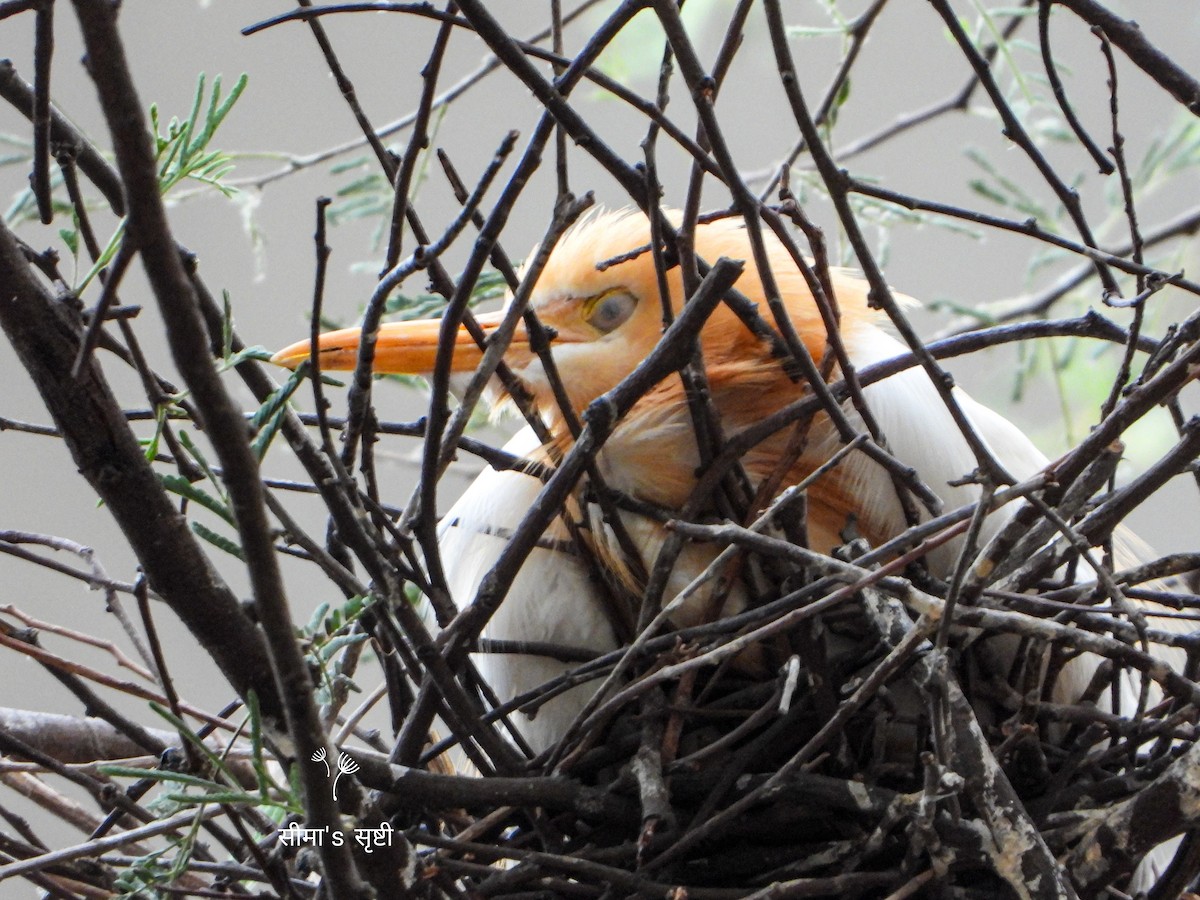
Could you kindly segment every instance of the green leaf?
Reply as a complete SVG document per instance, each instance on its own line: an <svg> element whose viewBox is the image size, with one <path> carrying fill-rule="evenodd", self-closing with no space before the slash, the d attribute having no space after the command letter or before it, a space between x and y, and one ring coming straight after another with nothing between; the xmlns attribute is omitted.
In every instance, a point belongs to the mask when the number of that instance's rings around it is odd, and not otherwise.
<svg viewBox="0 0 1200 900"><path fill-rule="evenodd" d="M342 187L337 192L338 197L349 197L365 193L376 194L386 182L381 176L371 174L350 182Z"/></svg>
<svg viewBox="0 0 1200 900"><path fill-rule="evenodd" d="M260 345L255 345L250 347L246 347L224 359L219 367L219 371L223 372L233 368L248 360L269 361L272 355L271 351Z"/></svg>
<svg viewBox="0 0 1200 900"><path fill-rule="evenodd" d="M154 434L152 438L144 442L145 446L144 455L147 460L151 462L156 460L166 420L166 405L160 404L155 407L155 416L156 426Z"/></svg>
<svg viewBox="0 0 1200 900"><path fill-rule="evenodd" d="M159 477L160 481L167 490L196 503L216 514L231 525L236 525L234 517L227 504L208 493L180 475L160 473Z"/></svg>
<svg viewBox="0 0 1200 900"><path fill-rule="evenodd" d="M168 124L165 137L160 132L157 110L152 114L156 143L160 193L165 195L182 180L194 180L213 187L230 197L235 189L220 182L233 169L233 161L226 153L213 149L209 146L219 127L245 89L248 80L246 75L241 75L227 98L221 100L222 80L220 76L215 77L206 101L205 76L202 72L198 77L190 114L183 124L174 119Z"/></svg>
<svg viewBox="0 0 1200 900"><path fill-rule="evenodd" d="M834 116L849 99L851 95L852 81L851 77L846 77L842 82L833 100L830 113Z"/></svg>
<svg viewBox="0 0 1200 900"><path fill-rule="evenodd" d="M279 806L278 801L274 799L264 799L257 795L242 791L227 788L219 790L213 790L201 795L170 793L166 795L167 799L171 800L185 807L210 805L216 803L256 807L262 805Z"/></svg>
<svg viewBox="0 0 1200 900"><path fill-rule="evenodd" d="M262 726L261 710L257 692L252 688L247 692L246 703L249 721L252 751L251 759L260 795L264 801L270 799L272 790L281 792L269 773L265 759Z"/></svg>
<svg viewBox="0 0 1200 900"><path fill-rule="evenodd" d="M180 443L193 459L209 481L220 490L222 483L218 478L201 449L193 442L189 433L182 429L178 436ZM223 500L227 505L228 501L223 491L220 492Z"/></svg>
<svg viewBox="0 0 1200 900"><path fill-rule="evenodd" d="M175 783L206 790L222 787L209 779L170 770L104 764L98 767L102 773L114 777L124 777L149 780L165 783Z"/></svg>
<svg viewBox="0 0 1200 900"><path fill-rule="evenodd" d="M314 610L305 626L303 628L303 634L310 636L315 634L321 629L323 620L329 612L331 605L327 602L321 602Z"/></svg>
<svg viewBox="0 0 1200 900"><path fill-rule="evenodd" d="M160 137L160 126L158 104L152 103L149 109L149 115L151 126L151 131L155 139L156 145L156 155L161 152L163 146Z"/></svg>
<svg viewBox="0 0 1200 900"><path fill-rule="evenodd" d="M232 540L219 534L201 523L193 521L190 525L191 529L197 536L224 551L244 562L246 561L245 555L239 544Z"/></svg>
<svg viewBox="0 0 1200 900"><path fill-rule="evenodd" d="M360 644L370 639L369 635L362 633L335 636L320 648L320 658L326 663L339 652L346 647Z"/></svg>
<svg viewBox="0 0 1200 900"><path fill-rule="evenodd" d="M987 327L998 323L996 316L983 308L972 306L950 299L938 299L928 304L928 308L932 311L943 312L949 312L974 319L980 327Z"/></svg>
<svg viewBox="0 0 1200 900"><path fill-rule="evenodd" d="M347 600L343 605L342 610L344 616L347 621L352 621L358 618L366 608L368 604L368 597L364 595L355 595Z"/></svg>
<svg viewBox="0 0 1200 900"><path fill-rule="evenodd" d="M977 194L1001 206L1008 206L1008 198L999 192L992 189L986 182L981 179L972 179L968 182L970 189Z"/></svg>
<svg viewBox="0 0 1200 900"><path fill-rule="evenodd" d="M287 412L287 403L308 374L308 364L304 361L292 372L286 382L273 392L251 418L250 426L258 431L251 445L257 458L262 461L275 435L281 427Z"/></svg>
<svg viewBox="0 0 1200 900"><path fill-rule="evenodd" d="M162 705L152 701L149 705L153 711L172 725L201 755L205 757L214 771L225 778L232 785L237 785L238 781L234 774L227 766L224 758L214 752L184 720ZM203 783L207 789L219 789L224 790L227 786L207 778Z"/></svg>
<svg viewBox="0 0 1200 900"><path fill-rule="evenodd" d="M365 168L374 165L374 160L365 156L360 156L337 163L333 164L330 168L331 174L342 174L357 168Z"/></svg>
<svg viewBox="0 0 1200 900"><path fill-rule="evenodd" d="M260 463L265 457L270 445L285 419L287 413L286 409L279 409L259 431L252 442L251 448Z"/></svg>
<svg viewBox="0 0 1200 900"><path fill-rule="evenodd" d="M78 231L75 229L64 229L59 229L59 236L68 247L73 257L78 255L79 241Z"/></svg>

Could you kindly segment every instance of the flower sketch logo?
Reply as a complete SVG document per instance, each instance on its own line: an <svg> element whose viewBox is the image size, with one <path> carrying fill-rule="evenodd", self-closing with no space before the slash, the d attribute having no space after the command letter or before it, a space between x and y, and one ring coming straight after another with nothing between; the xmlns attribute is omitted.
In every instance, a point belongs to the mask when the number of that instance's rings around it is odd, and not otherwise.
<svg viewBox="0 0 1200 900"><path fill-rule="evenodd" d="M360 766L350 755L340 751L337 762L337 774L333 775L330 769L325 748L320 748L312 754L311 761L324 764L327 776L333 778L333 799L337 800L337 787L338 781L343 774L352 774L359 770Z"/></svg>
<svg viewBox="0 0 1200 900"><path fill-rule="evenodd" d="M304 845L323 846L327 835L333 846L344 847L349 831L340 825L309 827L294 818L286 827L279 830L279 838L282 846L297 847ZM374 827L360 827L353 830L353 837L366 853L371 854L375 848L392 846L394 827L386 820ZM333 799L337 799L337 784L343 775L351 775L359 770L359 764L346 752L339 751L335 771L331 769L326 748L320 748L312 753L310 760L324 765L327 774L333 781Z"/></svg>

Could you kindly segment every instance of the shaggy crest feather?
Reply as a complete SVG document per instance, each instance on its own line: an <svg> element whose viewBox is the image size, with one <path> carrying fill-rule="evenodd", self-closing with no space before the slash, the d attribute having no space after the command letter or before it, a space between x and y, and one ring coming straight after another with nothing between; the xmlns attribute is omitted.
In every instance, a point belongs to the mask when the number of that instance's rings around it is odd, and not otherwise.
<svg viewBox="0 0 1200 900"><path fill-rule="evenodd" d="M559 307L614 291L627 291L639 300L630 325L609 335L588 335L609 351L607 360L593 360L584 371L573 371L566 386L576 412L616 384L649 353L662 330L662 304L650 241L649 221L639 210L591 210L562 235L549 257L531 296L531 305L543 320ZM760 391L769 390L783 368L767 347L726 305L719 305L699 334L707 366L734 359L747 396L752 383ZM820 361L826 350L826 328L803 275L784 245L767 231L764 242L774 278L796 332L813 358ZM734 287L758 306L759 314L768 322L773 322L742 220L728 217L696 225L694 236L696 254L711 264L721 257L744 261L744 269ZM864 328L882 325L880 314L868 307L866 285L855 272L833 268L831 276L842 335L852 335ZM552 422L558 418L553 398L535 360L528 366L513 363L533 389L538 408ZM678 313L684 301L681 275L677 267L666 271L672 311ZM573 350L569 343L557 342L556 356L568 357ZM660 390L643 402L663 402L667 398ZM667 213L678 224L679 212ZM546 322L561 331L561 322Z"/></svg>

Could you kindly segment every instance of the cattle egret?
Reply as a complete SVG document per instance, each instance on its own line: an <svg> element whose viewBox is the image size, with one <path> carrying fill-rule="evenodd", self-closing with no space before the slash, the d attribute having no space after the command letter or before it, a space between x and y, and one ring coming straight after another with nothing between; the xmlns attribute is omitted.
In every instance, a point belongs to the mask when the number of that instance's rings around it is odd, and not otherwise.
<svg viewBox="0 0 1200 900"><path fill-rule="evenodd" d="M623 380L651 352L662 335L664 313L652 254L648 221L639 211L590 214L561 237L532 290L530 306L552 335L551 352L572 411L576 415ZM545 641L603 652L619 646L601 591L581 559L570 551L567 529L557 522L532 552L484 635L511 641ZM649 390L616 427L598 456L598 467L610 488L669 510L680 509L696 484L701 458L682 378L674 373ZM914 470L950 510L977 500L981 489L965 478L977 468L978 460L924 369L912 368L865 387L864 396L893 457ZM808 385L790 376L771 346L722 303L705 323L698 337L710 395L725 436L734 435L805 395ZM520 471L484 471L441 521L440 551L455 602L467 605L541 488L541 481ZM884 467L861 452L851 452L842 463L815 480L807 490L808 546L826 554L842 543L848 524L875 546L909 527L892 477ZM839 333L853 365L859 368L904 354L907 349L885 330L886 321L867 304L866 285L852 274L834 269L831 278L840 318ZM955 388L953 396L983 442L1016 480L1027 479L1048 465L1046 458L1015 425ZM826 353L827 331L801 271L780 241L765 235L771 270L796 333L814 361ZM373 362L377 372L428 374L434 365L440 325L434 320L382 324ZM527 389L560 451L572 443L567 419L523 327L519 325L503 359ZM727 218L696 226L695 253L710 263L721 257L746 261L735 288L767 310L745 227ZM574 667L550 657L484 654L479 666L504 702ZM518 725L537 752L555 743L591 693L586 685L545 705L533 718L519 716ZM838 432L823 413L814 420L805 445L779 484L781 488L801 481L843 446ZM772 476L790 449L787 429L750 450L741 461L753 488ZM325 333L318 341L322 370L354 369L360 341L358 328ZM662 526L640 516L621 514L649 572L665 537ZM1075 659L1056 683L1055 700L1072 703L1082 692L1099 662L1095 656ZM671 600L717 553L694 544L677 561L663 602ZM483 350L461 329L453 351L452 370L468 373L480 363ZM961 548L961 537L931 551L926 562L934 576L949 577ZM630 579L598 514L590 524L602 558ZM539 442L527 427L505 448L521 457L539 454ZM982 525L980 547L1013 515L1011 504L991 514ZM276 353L274 361L293 368L311 355L307 341ZM665 273L675 314L683 307L682 278L677 266ZM672 617L676 625L692 624L703 613L703 594ZM1122 710L1136 707L1139 680L1124 679ZM495 333L504 312L476 316L485 333ZM736 611L746 593L736 585L726 598L725 613ZM862 418L847 404L846 417L861 430ZM1159 646L1160 655L1179 654Z"/></svg>

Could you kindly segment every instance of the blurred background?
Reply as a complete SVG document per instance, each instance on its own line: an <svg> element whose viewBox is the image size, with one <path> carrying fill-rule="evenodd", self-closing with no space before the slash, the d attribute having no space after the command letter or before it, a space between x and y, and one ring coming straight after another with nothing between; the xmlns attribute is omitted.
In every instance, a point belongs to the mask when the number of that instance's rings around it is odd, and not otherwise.
<svg viewBox="0 0 1200 900"><path fill-rule="evenodd" d="M390 197L307 27L293 22L244 37L240 29L292 7L281 1L125 3L121 22L144 105L156 104L161 123L188 116L203 72L207 91L219 75L226 93L243 72L249 84L212 144L234 158L230 197L202 184L184 184L172 194L175 238L196 253L209 288L227 292L242 339L274 350L306 335L312 294L316 198L335 198L325 315L354 324L378 276ZM1079 264L1027 239L864 203L861 214L892 285L925 304L915 316L926 336L961 326L969 314L984 319L1041 291ZM949 113L842 161L848 168L898 191L1022 219L1035 213L1046 226L1061 212L1024 155L1005 142L997 118L980 94L974 111ZM1120 354L1091 345L1056 340L984 354L948 364L967 391L1013 418L1052 457L1084 436L1109 388ZM829 139L836 153L959 91L971 75L936 13L923 3L886 5L864 46ZM111 579L135 580L136 562L57 439L6 427L0 435L0 529L58 535L89 546ZM1157 85L1120 59L1120 119L1131 166L1149 166L1139 208L1146 230L1195 209L1200 196L1200 130ZM360 13L323 19L364 110L378 128L414 112L437 23L406 14ZM1029 19L994 65L1012 103L1032 121L1051 161L1074 180L1103 244L1116 247L1127 240L1115 176L1104 178L1066 131L1040 72L1035 20ZM717 103L725 132L744 172L763 190L797 139L758 12ZM471 184L510 128L529 134L541 109L521 84L501 70L473 82L433 120L432 147L443 148ZM102 595L41 567L0 553L0 615L13 606L35 618L122 642ZM847 47L845 28L869 3L798 1L786 4L803 89L812 105L822 95ZM1071 99L1102 147L1111 144L1105 62L1088 28L1059 9L1051 21L1054 46ZM75 270L58 221L46 228L27 218L28 123L3 106L0 187L7 215L34 248L58 247L68 277ZM52 84L55 103L102 148L109 146L69 5L59 3ZM1194 482L1177 478L1130 521L1161 552L1200 547L1200 511ZM1143 0L1119 5L1165 53L1199 69L1200 5ZM643 96L653 97L663 45L656 24L644 13L601 60L605 71ZM585 82L571 101L624 159L639 160L647 121L632 108ZM0 653L0 705L78 713L78 703L33 663L14 653ZM549 158L501 238L511 256L523 257L549 223L555 187ZM0 418L46 426L50 419L8 345L0 342ZM154 369L175 378L153 300L136 265L123 285L121 301L144 306L135 325ZM386 437L378 449L386 499L402 507L414 480L415 439ZM1120 478L1127 481L1176 440L1165 411L1132 430ZM437 234L459 210L435 161L426 161L415 201L430 232ZM232 695L203 654L173 656L193 701L221 707ZM569 176L575 194L592 191L601 205L626 206L622 190L578 148L569 149ZM490 58L482 42L461 29L452 37L441 80L443 91L470 78ZM302 563L285 558L294 616L303 623L321 603L342 601ZM852 265L829 207L800 158L792 185L842 261ZM733 3L691 0L685 17L712 62ZM0 20L0 50L26 79L32 79L32 17ZM659 169L668 206L682 203L690 166L668 139L659 139ZM381 419L412 420L424 411L421 392L386 383L374 395ZM514 34L533 36L547 26L549 3L491 3ZM1195 303L1168 289L1153 298L1145 331L1154 337ZM1197 269L1194 237L1154 249L1149 262L1166 270ZM107 356L105 371L130 410L147 406L134 374ZM566 53L575 53L612 4L595 4L567 25ZM960 13L984 43L1004 10L962 3ZM317 535L325 532L320 501L296 495L288 500L294 514ZM101 668L111 668L107 655L44 636L45 644ZM1101 303L1094 279L1062 301L1058 315ZM696 124L679 77L668 112L689 133ZM276 447L267 460L269 475L304 478L285 448ZM213 561L238 590L247 593L241 564L213 547ZM467 459L442 485L446 505L479 465ZM172 651L191 640L163 609L157 623ZM470 248L469 236L445 258L452 273ZM719 208L729 199L710 185L704 208ZM1200 411L1195 385L1184 396L1186 412ZM97 213L98 231L109 234L117 223ZM332 390L335 414L344 411L344 392ZM402 150L408 133L401 129L387 143ZM403 288L414 295L427 287L418 277ZM306 387L297 405L312 408Z"/></svg>

